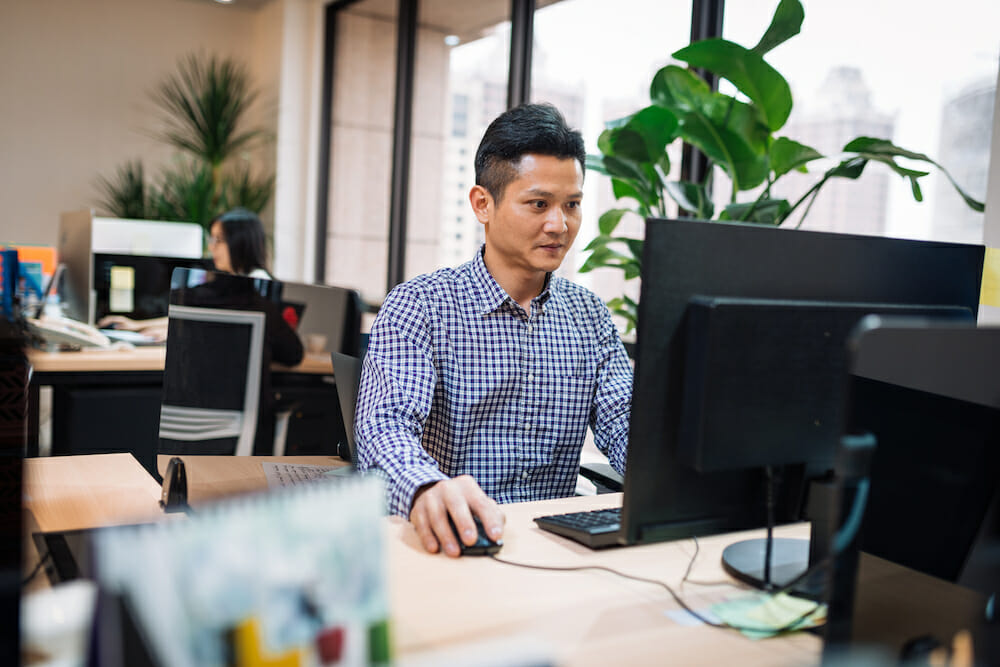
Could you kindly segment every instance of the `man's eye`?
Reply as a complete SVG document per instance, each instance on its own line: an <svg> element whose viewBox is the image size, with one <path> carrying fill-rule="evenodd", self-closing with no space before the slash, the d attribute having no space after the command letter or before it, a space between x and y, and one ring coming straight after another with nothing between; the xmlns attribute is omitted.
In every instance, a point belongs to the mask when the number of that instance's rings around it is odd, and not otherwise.
<svg viewBox="0 0 1000 667"><path fill-rule="evenodd" d="M546 202L542 200L536 200L531 202L531 206L537 209L542 209L546 207Z"/></svg>
<svg viewBox="0 0 1000 667"><path fill-rule="evenodd" d="M580 207L581 203L580 201L571 201L567 203L567 207L571 209L577 209Z"/></svg>

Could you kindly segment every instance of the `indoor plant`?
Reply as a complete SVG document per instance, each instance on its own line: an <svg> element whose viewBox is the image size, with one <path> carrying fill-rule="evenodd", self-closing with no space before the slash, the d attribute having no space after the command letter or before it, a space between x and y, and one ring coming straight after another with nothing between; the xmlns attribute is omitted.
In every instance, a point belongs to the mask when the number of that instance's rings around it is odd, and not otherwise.
<svg viewBox="0 0 1000 667"><path fill-rule="evenodd" d="M599 217L599 233L584 250L589 253L580 271L584 273L600 266L623 269L626 280L640 276L643 241L613 234L625 214L666 217L668 197L692 217L781 225L797 216L799 225L822 187L832 178L858 179L869 162L879 162L910 182L914 199L922 201L919 179L930 172L907 167L897 161L899 157L940 168L970 207L981 212L985 206L962 190L939 164L924 154L900 148L887 139L860 136L848 142L836 157L836 164L817 174L817 181L795 202L772 196L772 185L791 171L807 172L807 165L828 156L789 137L777 135L788 119L794 101L787 81L764 59L764 55L799 32L805 14L799 0L781 0L762 39L751 49L720 38L697 41L671 55L675 59L729 81L738 90L738 96L716 92L693 70L670 64L657 71L650 84L650 105L624 118L609 122L597 141L600 154L588 156L588 168L610 176L615 198L625 206L606 211ZM711 169L704 183L669 180L670 160L667 150L677 140L695 146L726 174L731 184L728 203L716 212L710 194ZM627 334L635 327L637 303L623 294L607 303L613 312L625 319Z"/></svg>
<svg viewBox="0 0 1000 667"><path fill-rule="evenodd" d="M190 54L179 61L177 73L167 77L154 88L151 97L160 112L164 126L159 138L180 151L174 163L162 171L157 184L148 183L141 160L130 161L119 167L112 178L98 177L98 185L104 196L98 204L114 217L196 222L207 228L212 218L230 208L240 206L259 212L267 205L273 193L274 177L270 173L255 177L242 153L267 136L261 128L244 129L246 113L258 96L244 67L232 59Z"/></svg>

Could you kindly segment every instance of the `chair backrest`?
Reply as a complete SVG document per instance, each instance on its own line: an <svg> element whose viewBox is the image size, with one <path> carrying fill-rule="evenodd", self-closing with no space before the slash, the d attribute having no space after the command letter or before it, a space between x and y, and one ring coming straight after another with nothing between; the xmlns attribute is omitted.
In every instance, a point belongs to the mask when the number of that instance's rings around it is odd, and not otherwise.
<svg viewBox="0 0 1000 667"><path fill-rule="evenodd" d="M265 312L170 304L163 399L161 410L159 452L166 454L225 454L248 455L252 454L257 425L263 356Z"/></svg>

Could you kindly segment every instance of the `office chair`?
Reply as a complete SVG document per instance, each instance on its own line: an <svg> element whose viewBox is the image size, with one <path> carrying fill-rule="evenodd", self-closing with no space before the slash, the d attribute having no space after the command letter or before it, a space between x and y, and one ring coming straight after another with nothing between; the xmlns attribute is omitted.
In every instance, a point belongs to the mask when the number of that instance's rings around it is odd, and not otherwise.
<svg viewBox="0 0 1000 667"><path fill-rule="evenodd" d="M169 309L169 318L164 379L164 394L159 427L160 443L159 454L224 454L251 455L253 451L257 428L263 353L265 318L264 312L172 305Z"/></svg>

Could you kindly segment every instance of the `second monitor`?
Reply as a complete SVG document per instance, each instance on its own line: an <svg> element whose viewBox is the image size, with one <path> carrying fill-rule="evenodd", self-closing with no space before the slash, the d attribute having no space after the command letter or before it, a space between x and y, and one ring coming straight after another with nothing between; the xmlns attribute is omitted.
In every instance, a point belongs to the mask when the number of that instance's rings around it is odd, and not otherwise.
<svg viewBox="0 0 1000 667"><path fill-rule="evenodd" d="M692 349L710 343L705 327L689 329L689 305L698 298L848 304L856 306L855 314L905 307L961 312L973 321L978 309L984 250L982 246L791 230L736 223L649 219L646 224L629 449L622 513L621 543L650 542L764 526L764 466L798 464L799 477L805 464L827 466L832 461L836 430L826 430L823 437L802 440L798 451L772 447L774 428L755 428L753 420L736 424L731 413L702 415L705 420L724 422L727 441L681 440L682 431L691 436L689 425L682 424L687 400L689 418L697 402L685 394ZM728 339L721 341L737 359L756 331L749 325L733 328ZM793 358L801 342L775 328L770 344ZM784 501L785 519L798 518L794 488ZM798 405L787 391L782 397L754 396L753 400L783 400L792 411ZM845 331L827 349L841 350ZM836 394L816 385L814 391L826 390L827 401L837 400ZM767 320L756 321L767 330Z"/></svg>

